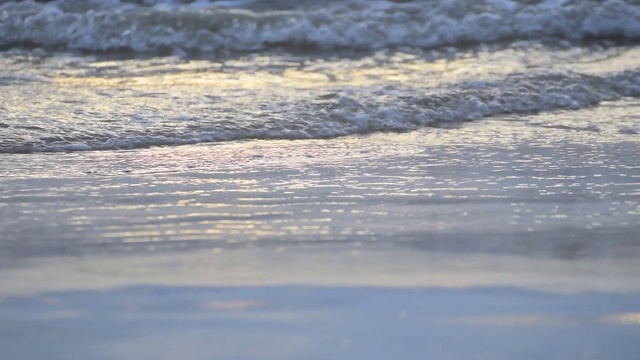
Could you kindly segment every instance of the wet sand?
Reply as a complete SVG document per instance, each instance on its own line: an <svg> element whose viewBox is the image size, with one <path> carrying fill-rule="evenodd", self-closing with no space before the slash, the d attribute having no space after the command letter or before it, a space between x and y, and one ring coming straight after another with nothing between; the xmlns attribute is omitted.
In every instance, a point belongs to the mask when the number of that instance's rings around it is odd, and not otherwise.
<svg viewBox="0 0 640 360"><path fill-rule="evenodd" d="M632 359L640 331L639 233L640 165L637 160L640 144L633 131L620 131L620 122L636 123L635 101L572 112L490 120L400 134L380 134L324 140L253 141L133 150L2 156L0 170L0 284L0 346L17 359L31 359L47 353L51 359L173 358L179 353L191 358L253 359L400 358L592 359L607 355L619 359Z"/></svg>

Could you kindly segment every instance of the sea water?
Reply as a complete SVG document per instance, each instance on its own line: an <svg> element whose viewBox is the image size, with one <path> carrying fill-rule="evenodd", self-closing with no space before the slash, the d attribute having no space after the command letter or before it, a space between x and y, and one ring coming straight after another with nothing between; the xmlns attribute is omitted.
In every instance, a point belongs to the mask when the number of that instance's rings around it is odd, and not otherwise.
<svg viewBox="0 0 640 360"><path fill-rule="evenodd" d="M3 90L0 153L127 149L245 139L313 139L387 131L408 131L444 123L457 123L508 114L517 115L568 109L575 110L640 94L637 39L640 35L640 9L632 1L331 1L327 2L249 1L46 1L3 2L1 6L0 40ZM634 134L639 129L623 121L616 126L619 132Z"/></svg>
<svg viewBox="0 0 640 360"><path fill-rule="evenodd" d="M633 359L639 335L640 159L640 5L636 1L506 0L363 1L197 0L28 1L0 1L0 334L0 344L14 359L211 358L236 359L370 358Z"/></svg>

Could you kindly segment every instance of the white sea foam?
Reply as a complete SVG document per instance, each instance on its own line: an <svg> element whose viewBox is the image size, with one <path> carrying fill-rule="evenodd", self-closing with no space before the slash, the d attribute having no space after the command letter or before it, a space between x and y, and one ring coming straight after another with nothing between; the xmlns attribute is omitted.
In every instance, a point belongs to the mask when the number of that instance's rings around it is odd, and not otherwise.
<svg viewBox="0 0 640 360"><path fill-rule="evenodd" d="M575 110L626 97L640 97L640 70L637 63L637 47L598 43L582 44L564 40L605 37L640 38L640 6L637 2L616 0L596 1L547 0L543 1L488 0L478 1L359 1L261 0L250 1L116 0L106 1L59 0L47 2L0 2L0 46L14 49L0 53L2 96L0 100L0 152L74 151L136 148L248 139L312 139L387 131L409 131L425 126L469 121L510 114L519 115L568 109ZM125 60L105 60L101 55L60 52L50 57L52 47L90 50L169 51L179 56L133 56ZM263 49L278 45L292 51L268 50L219 58L215 56L189 57L186 52L246 51ZM616 133L634 136L639 124L626 120L617 125ZM427 49L416 48L491 42L516 39L512 43L480 45L466 50L462 46ZM561 124L567 128L599 130L597 119L590 125ZM337 48L373 50L364 52L332 51ZM526 40L556 38L562 41Z"/></svg>
<svg viewBox="0 0 640 360"><path fill-rule="evenodd" d="M23 44L95 51L125 50L140 52L164 50L209 52L224 51L248 51L276 46L295 48L303 47L375 49L390 46L410 46L427 47L520 39L559 38L573 40L604 37L640 39L640 5L632 0L576 1L443 0L433 1L340 1L318 2L281 0L271 1L197 1L193 2L156 0L142 1L97 1L60 0L46 3L30 1L6 2L0 5L0 46L9 48Z"/></svg>
<svg viewBox="0 0 640 360"><path fill-rule="evenodd" d="M640 70L634 70L602 76L591 76L567 72L548 72L510 75L495 81L469 81L428 89L399 84L342 90L328 93L315 92L303 93L288 102L278 98L260 98L260 104L250 100L251 96L245 97L241 104L217 100L211 104L207 100L187 99L191 105L209 109L200 115L168 114L157 114L153 107L146 111L139 109L139 102L129 106L138 113L116 113L129 105L122 104L100 115L98 119L79 104L73 104L77 117L74 121L83 126L69 126L68 113L64 108L58 115L50 109L46 110L47 121L40 121L36 115L37 126L16 125L16 120L0 128L0 152L72 151L138 148L162 145L173 145L244 139L298 139L323 138L386 131L408 131L435 124L470 121L506 114L527 114L565 109L579 109L627 96L640 97ZM154 95L152 102L161 106L163 100ZM179 105L169 97L169 102L179 109ZM94 106L89 102L85 106L89 108Z"/></svg>

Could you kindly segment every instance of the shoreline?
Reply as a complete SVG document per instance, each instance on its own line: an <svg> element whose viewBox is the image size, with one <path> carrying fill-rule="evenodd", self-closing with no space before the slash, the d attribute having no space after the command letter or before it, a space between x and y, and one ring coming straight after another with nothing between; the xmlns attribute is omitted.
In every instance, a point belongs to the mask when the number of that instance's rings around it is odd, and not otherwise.
<svg viewBox="0 0 640 360"><path fill-rule="evenodd" d="M204 250L189 252L142 255L63 257L33 260L19 268L0 270L0 281L13 285L0 290L0 300L41 294L71 291L105 291L138 286L217 287L236 287L241 288L289 286L409 289L477 289L488 288L517 289L552 294L574 294L598 292L612 294L640 294L640 285L635 280L640 272L640 265L635 258L611 258L571 260L498 254L467 254L424 252L388 248L372 249L362 245L328 246L303 246L269 249Z"/></svg>
<svg viewBox="0 0 640 360"><path fill-rule="evenodd" d="M325 140L251 141L118 151L59 154L34 154L3 158L5 172L11 167L13 176L3 178L1 226L12 241L2 243L0 277L11 286L3 290L7 294L53 289L93 286L96 282L110 287L151 283L163 285L162 277L173 277L169 284L191 283L206 285L270 285L293 284L365 286L480 286L510 286L553 291L639 291L633 280L640 270L633 262L640 252L636 239L638 231L640 169L633 158L640 148L635 135L617 133L603 121L598 132L542 126L545 118L557 123L596 116L616 108L612 106L569 112L534 115L518 121L495 119L464 124L456 128L429 128L409 133L385 133ZM136 274L137 264L147 264L156 277ZM218 274L207 281L186 279L191 274ZM63 281L59 284L37 279L42 272ZM505 268L518 274L507 280L499 273ZM223 257L234 267L225 274L225 262L214 263ZM95 274L83 272L95 263ZM190 268L195 261L201 268Z"/></svg>

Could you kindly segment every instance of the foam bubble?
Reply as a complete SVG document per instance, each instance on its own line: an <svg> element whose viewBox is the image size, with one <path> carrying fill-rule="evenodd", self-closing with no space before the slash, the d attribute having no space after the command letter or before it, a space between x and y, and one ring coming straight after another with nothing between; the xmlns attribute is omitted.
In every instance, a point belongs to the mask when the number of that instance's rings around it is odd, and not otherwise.
<svg viewBox="0 0 640 360"><path fill-rule="evenodd" d="M384 1L364 1L292 2L287 0L273 1L199 1L188 3L181 1L78 2L74 0L61 0L45 4L28 1L3 3L0 7L0 46L7 48L26 44L47 47L57 47L95 51L127 50L138 52L167 51L184 52L248 51L276 46L291 48L343 48L376 49L391 46L437 47L445 45L492 42L505 40L555 38L574 40L603 37L640 38L640 6L637 2L616 0L594 1L505 1L496 0Z"/></svg>
<svg viewBox="0 0 640 360"><path fill-rule="evenodd" d="M47 122L46 137L42 137L42 129L32 130L24 129L19 131L11 127L0 127L0 152L74 151L141 148L153 146L174 145L249 139L301 139L322 138L387 131L409 131L434 124L464 122L508 114L527 114L565 109L579 109L627 96L640 96L640 69L601 76L592 76L566 72L547 72L509 75L500 80L488 81L470 81L429 89L406 86L361 88L357 91L340 90L336 93L303 95L297 100L284 102L279 99L261 99L255 110L245 102L246 109L238 109L234 103L218 103L218 110L211 109L200 117L187 118L183 115L158 117L152 113L135 115L142 118L144 125L136 120L114 122L88 121L80 128L69 127L63 120L54 128ZM597 124L588 125L588 130L597 131Z"/></svg>

